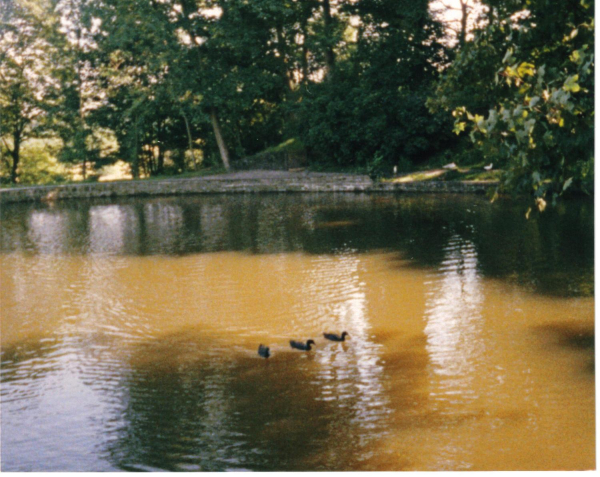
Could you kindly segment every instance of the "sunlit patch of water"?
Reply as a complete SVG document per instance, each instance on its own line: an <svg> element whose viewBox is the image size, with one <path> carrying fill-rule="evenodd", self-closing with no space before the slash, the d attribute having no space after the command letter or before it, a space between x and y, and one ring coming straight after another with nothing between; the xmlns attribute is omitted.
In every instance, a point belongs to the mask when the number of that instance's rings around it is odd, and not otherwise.
<svg viewBox="0 0 600 477"><path fill-rule="evenodd" d="M430 355L434 373L439 375L466 381L485 352L484 344L479 336L481 325L481 308L484 302L483 291L477 269L477 255L474 245L468 241L455 236L450 238L445 250L445 257L438 270L429 283L425 332L427 336L427 349ZM447 394L454 392L448 389ZM468 388L468 382L463 386Z"/></svg>

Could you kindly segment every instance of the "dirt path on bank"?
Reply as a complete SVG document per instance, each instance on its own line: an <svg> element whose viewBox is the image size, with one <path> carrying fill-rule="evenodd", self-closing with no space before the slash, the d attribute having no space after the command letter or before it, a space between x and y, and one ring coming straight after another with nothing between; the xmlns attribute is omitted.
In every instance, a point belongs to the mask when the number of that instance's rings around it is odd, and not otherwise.
<svg viewBox="0 0 600 477"><path fill-rule="evenodd" d="M226 179L235 180L286 179L313 178L332 178L343 177L364 180L371 180L367 175L345 173L329 172L314 172L303 170L280 171L270 170L250 170L246 171L238 171L227 173L200 177L197 179L203 179L212 180L210 179L221 180Z"/></svg>

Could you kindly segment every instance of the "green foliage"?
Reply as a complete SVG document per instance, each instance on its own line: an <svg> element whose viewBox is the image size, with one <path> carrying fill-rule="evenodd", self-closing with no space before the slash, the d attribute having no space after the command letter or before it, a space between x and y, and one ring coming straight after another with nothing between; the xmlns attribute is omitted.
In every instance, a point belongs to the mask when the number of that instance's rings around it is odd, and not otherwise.
<svg viewBox="0 0 600 477"><path fill-rule="evenodd" d="M455 118L454 131L457 135L467 135L485 158L505 170L500 190L532 193L539 209L543 210L549 193L553 201L568 190L592 191L593 183L594 70L594 32L593 7L591 3L570 1L550 9L547 1L527 2L528 9L516 18L510 9L506 18L488 25L471 45L461 53L439 85L436 98L430 101L430 106L452 109ZM463 86L464 78L469 78L468 87ZM479 82L475 78L478 73L483 76ZM464 95L471 88L474 94Z"/></svg>
<svg viewBox="0 0 600 477"><path fill-rule="evenodd" d="M4 158L10 157L10 179L13 183L17 182L20 169L22 165L21 149L24 142L42 133L46 126L48 108L52 105L51 96L56 87L50 79L53 65L50 56L53 51L52 46L37 33L39 25L35 16L18 2L1 2L0 7L0 139L5 152Z"/></svg>
<svg viewBox="0 0 600 477"><path fill-rule="evenodd" d="M297 114L300 119L299 135L309 151L309 157L316 163L332 163L340 167L372 167L373 158L377 156L381 167L386 167L389 174L395 164L402 170L406 170L413 164L422 163L449 138L449 124L446 117L430 115L425 106L426 93L422 91L399 91L395 89L377 89L363 79L352 77L309 87L314 96L306 95L298 107Z"/></svg>
<svg viewBox="0 0 600 477"><path fill-rule="evenodd" d="M31 139L24 144L21 153L21 161L19 179L19 184L24 185L43 184L52 184L64 182L70 179L71 175L67 169L58 161L57 156L62 146L61 141L56 139ZM0 184L6 184L10 182L10 163L6 160L0 160ZM7 151L4 147L0 154L4 159L7 155Z"/></svg>
<svg viewBox="0 0 600 477"><path fill-rule="evenodd" d="M300 137L307 148L313 164L331 164L346 168L361 168L372 173L376 169L390 174L394 165L402 171L424 161L451 141L448 127L450 116L444 112L429 113L426 102L431 86L437 76L436 65L445 62L445 51L438 42L440 36L439 27L430 16L427 2L388 1L380 2L362 0L347 6L347 13L360 16L362 22L357 31L355 42L347 48L347 58L338 60L335 72L326 82L308 85L301 90L302 97L293 110L296 121L294 135Z"/></svg>
<svg viewBox="0 0 600 477"><path fill-rule="evenodd" d="M305 150L313 168L364 171L376 177L417 168L429 161L435 164L493 162L507 171L502 183L505 190L532 190L538 197L589 187L593 178L592 138L593 86L593 3L579 0L483 0L486 10L473 40L464 39L454 51L444 47L442 26L431 17L429 0L101 0L18 0L0 3L3 30L0 39L0 100L4 155L13 181L29 167L19 159L21 145L44 135L61 138L60 149L47 154L33 147L45 161L55 157L66 165L80 167L85 176L114 161L126 161L134 177L184 173L239 160L266 150ZM23 156L35 168L36 161L29 152Z"/></svg>

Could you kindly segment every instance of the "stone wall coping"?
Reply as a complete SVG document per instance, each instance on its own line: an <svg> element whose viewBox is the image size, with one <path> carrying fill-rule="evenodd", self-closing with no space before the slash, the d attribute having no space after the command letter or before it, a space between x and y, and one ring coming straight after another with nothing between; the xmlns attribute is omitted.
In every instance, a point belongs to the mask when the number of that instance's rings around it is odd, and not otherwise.
<svg viewBox="0 0 600 477"><path fill-rule="evenodd" d="M381 181L374 181L366 175L334 173L269 171L244 171L233 173L191 178L175 178L52 185L19 187L0 189L0 204L29 201L46 201L102 197L120 197L131 196L232 193L295 192L366 192L477 193L484 193L490 188L496 186L498 182L484 181L421 181L397 183Z"/></svg>

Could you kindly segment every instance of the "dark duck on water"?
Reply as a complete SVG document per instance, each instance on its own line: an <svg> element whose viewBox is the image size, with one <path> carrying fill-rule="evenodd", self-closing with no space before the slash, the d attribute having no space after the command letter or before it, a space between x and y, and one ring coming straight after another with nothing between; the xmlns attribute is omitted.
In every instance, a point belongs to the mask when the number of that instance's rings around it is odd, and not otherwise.
<svg viewBox="0 0 600 477"><path fill-rule="evenodd" d="M301 342L293 340L290 340L290 343L291 347L300 350L306 351L310 351L311 349L311 345L313 345L316 343L311 339L309 339L305 344Z"/></svg>
<svg viewBox="0 0 600 477"><path fill-rule="evenodd" d="M267 347L262 344L260 344L258 350L259 357L260 356L264 358L269 358L271 354L270 351L269 347Z"/></svg>
<svg viewBox="0 0 600 477"><path fill-rule="evenodd" d="M345 330L341 335L330 333L323 333L323 336L327 339L332 341L341 342L345 341L346 336L350 336L349 335Z"/></svg>

